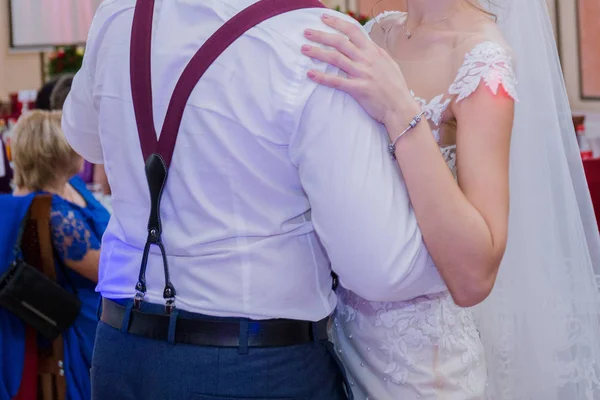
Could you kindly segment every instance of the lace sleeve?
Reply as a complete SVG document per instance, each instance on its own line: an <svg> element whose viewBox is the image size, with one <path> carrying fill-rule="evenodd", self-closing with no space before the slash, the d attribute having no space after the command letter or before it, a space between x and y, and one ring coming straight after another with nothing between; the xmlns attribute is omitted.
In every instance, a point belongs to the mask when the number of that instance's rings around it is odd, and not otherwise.
<svg viewBox="0 0 600 400"><path fill-rule="evenodd" d="M512 60L507 50L499 44L492 42L483 42L474 47L470 52L466 54L464 63L459 70L456 78L454 82L450 87L449 94L456 95L456 103L468 97L476 91L482 80L490 89L495 96L498 92L498 90L501 84L504 89L514 100L518 100L516 90L516 79L512 64Z"/></svg>
<svg viewBox="0 0 600 400"><path fill-rule="evenodd" d="M60 204L56 205L54 201L50 220L51 224L52 238L57 254L64 262L69 261L81 261L90 250L100 250L100 242L92 232L80 211L66 204Z"/></svg>

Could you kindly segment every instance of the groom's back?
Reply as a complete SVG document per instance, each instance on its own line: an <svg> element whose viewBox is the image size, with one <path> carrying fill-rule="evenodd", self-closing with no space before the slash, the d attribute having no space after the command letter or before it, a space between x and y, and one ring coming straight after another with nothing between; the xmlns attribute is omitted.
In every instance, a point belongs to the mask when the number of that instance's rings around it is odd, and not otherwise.
<svg viewBox="0 0 600 400"><path fill-rule="evenodd" d="M343 130L342 117L364 132L362 136L350 134L344 144L364 149L356 161L357 168L375 171L368 163L371 158L379 169L385 144L377 134L379 129L353 101L326 88L322 93L305 76L312 63L300 53L305 28L325 29L320 22L321 9L290 12L267 21L250 30L219 57L197 85L187 104L162 203L163 237L180 308L198 313L256 318L287 318L316 321L330 314L335 304L328 261L315 233L309 210L318 213L323 203L344 202L343 188L327 194L323 188L337 184L357 189L351 182L338 182L345 171L335 171L336 166L319 162L328 158L320 153L322 136L302 135L309 120L310 127L319 128L314 121ZM149 197L132 103L129 73L130 34L135 0L104 1L95 19L88 44L85 64L74 85L72 96L66 106L65 131L75 149L94 162L104 163L112 190L114 214L103 240L98 290L107 298L133 298L146 235L146 223L149 212ZM223 23L254 2L250 0L209 1L165 0L156 2L152 47L152 81L155 124L159 132L175 85L193 54ZM381 223L389 218L409 224L402 232L414 242L406 263L411 269L422 242L415 221L373 204L385 216L371 215L372 224L400 248L405 240L395 240ZM392 194L408 202L391 162L366 184L381 187L385 205L390 207ZM163 271L161 258L156 254L150 256L147 272L149 302L162 304ZM84 87L90 84L94 107L98 110L99 142L68 127L71 119L78 130L87 123ZM399 282L403 270L378 274L377 267L368 274L377 278L360 283L380 294ZM347 227L339 224L345 214L335 215L323 212L323 226L339 225L340 232L323 231L324 242L345 240ZM349 218L377 200L370 197L345 207ZM348 242L348 261L337 257L340 264L363 263L352 242ZM380 265L378 250L365 238L369 261ZM391 258L387 249L380 256L387 263L397 263L401 251ZM342 168L350 154L341 154L336 156ZM357 214L356 229L367 232ZM327 249L334 254L342 252L340 244ZM375 196L366 185L365 196ZM331 184L322 184L329 173ZM321 209L333 211L329 203ZM358 270L353 278L362 279ZM346 280L352 290L351 276ZM354 241L364 233L354 234Z"/></svg>
<svg viewBox="0 0 600 400"><path fill-rule="evenodd" d="M304 215L310 207L300 184L297 170L286 153L292 127L286 117L297 100L298 84L306 78L298 75L298 66L306 62L299 50L304 28L318 26L321 10L292 12L266 21L236 41L211 67L196 87L186 108L162 205L164 237L180 307L197 312L214 313L214 302L231 314L240 315L251 309L254 317L277 317L279 306L267 295L285 279L295 283L285 289L293 301L286 305L286 316L301 319L325 317L335 304L330 289L328 263L316 240L311 223ZM107 298L130 297L136 282L142 249L146 239L146 222L149 211L148 191L132 105L129 74L129 40L135 0L105 2L96 17L88 46L87 65L99 111L100 135L105 164L113 195L114 217L104 237L99 288ZM161 128L170 97L183 69L200 46L226 21L253 2L247 0L221 1L169 1L158 1L155 11L152 59L153 97L157 131ZM160 303L162 299L162 265L156 256L148 266L148 300Z"/></svg>

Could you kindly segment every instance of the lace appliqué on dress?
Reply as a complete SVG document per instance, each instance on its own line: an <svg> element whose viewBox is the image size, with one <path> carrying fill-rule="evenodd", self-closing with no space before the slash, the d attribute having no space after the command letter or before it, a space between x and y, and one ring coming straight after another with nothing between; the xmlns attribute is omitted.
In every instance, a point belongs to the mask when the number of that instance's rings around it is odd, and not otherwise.
<svg viewBox="0 0 600 400"><path fill-rule="evenodd" d="M465 62L459 70L458 74L454 82L449 89L449 94L456 95L456 101L457 103L475 93L482 79L495 95L496 95L501 84L506 91L514 100L518 100L516 89L516 79L512 64L512 60L505 49L500 45L496 43L487 41L479 44L470 52L465 55Z"/></svg>
<svg viewBox="0 0 600 400"><path fill-rule="evenodd" d="M451 146L439 147L445 160L448 166L456 178L457 177L456 172L457 172L456 163L456 144Z"/></svg>
<svg viewBox="0 0 600 400"><path fill-rule="evenodd" d="M81 261L89 250L100 250L100 243L92 234L85 221L76 210L65 207L61 207L60 209L52 211L50 219L53 243L58 255L62 260Z"/></svg>
<svg viewBox="0 0 600 400"><path fill-rule="evenodd" d="M432 99L429 103L424 99L417 96L411 90L411 94L420 105L422 110L425 114L426 119L432 123L432 133L435 139L439 144L440 140L440 126L442 122L443 115L451 101L450 97L444 100L444 95L440 95ZM440 149L448 166L456 179L456 145L449 146L441 146Z"/></svg>
<svg viewBox="0 0 600 400"><path fill-rule="evenodd" d="M440 138L439 130L439 126L441 125L443 115L450 103L451 99L444 100L444 95L440 95L431 100L429 103L424 99L417 96L411 91L412 96L415 98L420 105L422 110L425 114L426 119L434 124L437 128L432 131L437 142L439 142Z"/></svg>
<svg viewBox="0 0 600 400"><path fill-rule="evenodd" d="M380 338L378 343L372 343L379 348L367 348L367 354L378 357L384 362L383 381L399 385L413 385L413 374L419 374L419 370L428 366L435 368L436 364L443 364L447 357L459 358L463 365L460 381L453 383L475 392L480 384L475 366L483 362L478 332L471 311L455 305L448 293L424 296L406 302L368 302L348 291L342 291L335 320L335 328L346 333L352 340L352 332L358 335L360 330L379 331L374 337ZM436 362L437 357L442 358Z"/></svg>

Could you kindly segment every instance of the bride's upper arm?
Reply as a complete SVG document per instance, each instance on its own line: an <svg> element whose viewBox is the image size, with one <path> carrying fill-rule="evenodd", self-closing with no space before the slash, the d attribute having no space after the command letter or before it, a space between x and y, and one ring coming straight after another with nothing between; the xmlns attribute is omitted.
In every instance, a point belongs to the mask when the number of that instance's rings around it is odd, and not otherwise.
<svg viewBox="0 0 600 400"><path fill-rule="evenodd" d="M469 200L482 214L489 226L495 243L499 245L499 257L503 253L508 227L509 197L509 156L516 95L516 83L509 50L492 42L482 42L466 55L464 62L450 91L454 98L451 108L457 122L457 160L459 185Z"/></svg>

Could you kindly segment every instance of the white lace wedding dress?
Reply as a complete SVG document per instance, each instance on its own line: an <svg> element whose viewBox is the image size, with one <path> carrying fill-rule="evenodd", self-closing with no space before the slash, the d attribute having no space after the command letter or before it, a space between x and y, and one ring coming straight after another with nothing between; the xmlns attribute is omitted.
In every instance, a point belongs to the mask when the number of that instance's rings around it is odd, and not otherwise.
<svg viewBox="0 0 600 400"><path fill-rule="evenodd" d="M374 302L368 301L340 287L338 308L334 316L331 332L332 341L347 370L352 392L357 400L471 400L484 398L487 376L484 352L472 313L455 305L447 290L436 293L429 293L409 301L397 302ZM475 92L480 85L486 85L494 95L498 94L501 85L506 94L516 99L515 77L510 56L504 46L488 40L476 41L469 50L461 54L462 65L453 73L454 79L445 93L425 98L415 97L421 104L449 167L456 176L456 142L450 143L442 134L443 117L451 102L460 102ZM406 16L401 13L387 13L378 17L367 26L368 31L384 18L398 21ZM431 274L437 274L437 270L432 268Z"/></svg>

